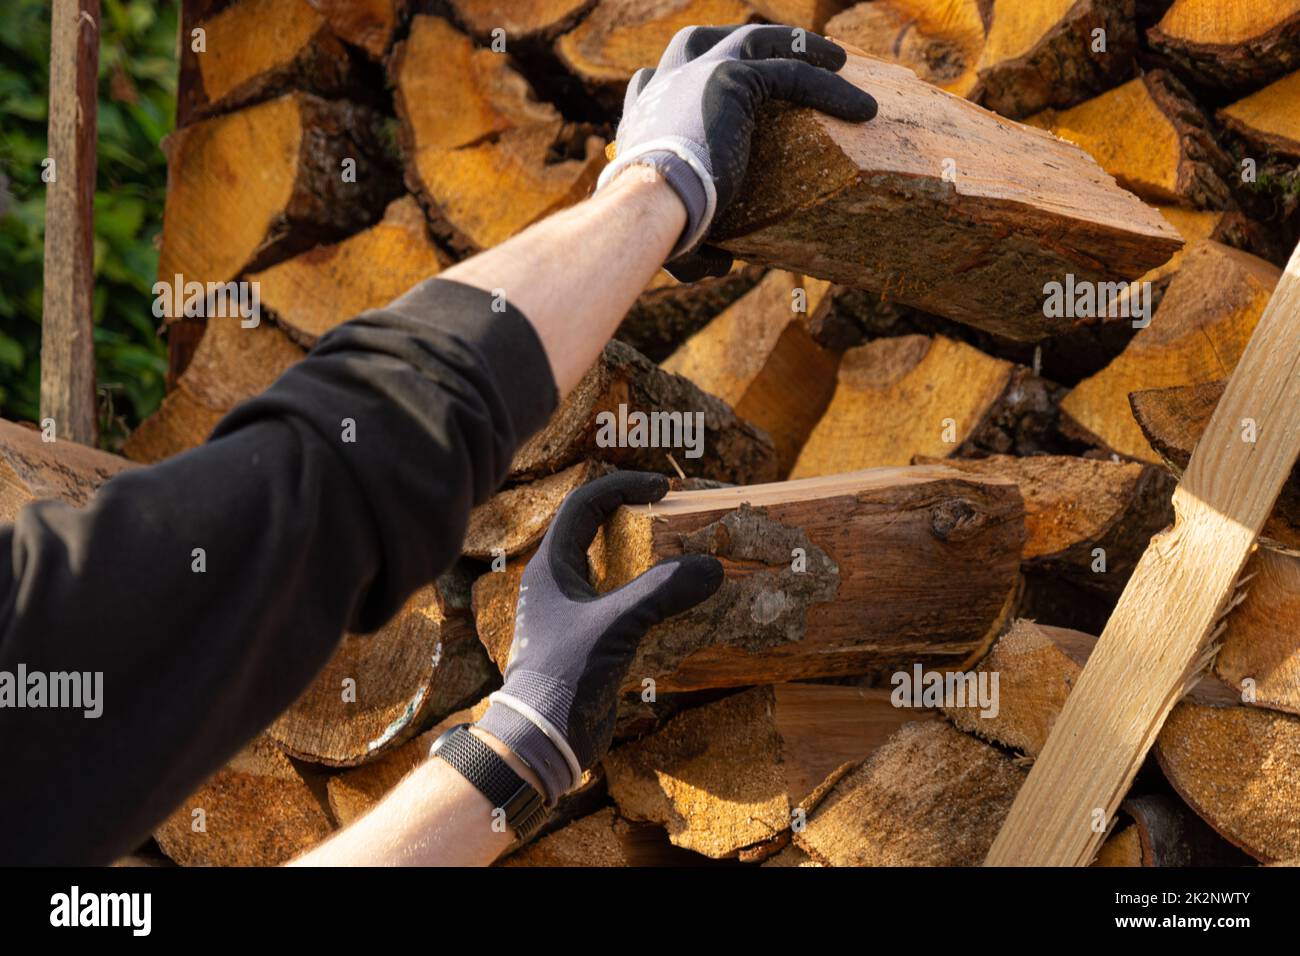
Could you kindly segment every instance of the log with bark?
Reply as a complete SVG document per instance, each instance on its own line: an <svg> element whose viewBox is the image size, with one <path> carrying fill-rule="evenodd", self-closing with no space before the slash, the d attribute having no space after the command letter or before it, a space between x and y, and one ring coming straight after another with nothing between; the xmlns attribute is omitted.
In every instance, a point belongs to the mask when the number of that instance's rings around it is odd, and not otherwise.
<svg viewBox="0 0 1300 956"><path fill-rule="evenodd" d="M851 124L816 113L775 106L766 111L754 137L749 170L735 200L712 229L710 240L746 260L888 294L895 300L1017 340L1032 341L1074 329L1080 319L1044 315L1044 285L1070 274L1087 281L1132 280L1167 260L1182 244L1176 233L1159 214L1122 189L1079 147L994 115L922 81L904 67L853 54L840 74L886 104L869 124Z"/></svg>
<svg viewBox="0 0 1300 956"><path fill-rule="evenodd" d="M712 858L763 859L788 843L792 826L798 829L813 811L828 776L871 755L902 723L917 718L915 713L892 706L887 691L842 686L794 683L760 687L681 713L651 735L615 749L604 760L610 794L625 817L664 825L672 843Z"/></svg>
<svg viewBox="0 0 1300 956"><path fill-rule="evenodd" d="M480 42L490 43L494 38L494 31L503 31L507 51L512 42L540 41L549 40L575 26L595 5L596 0L450 0L450 6L457 20Z"/></svg>
<svg viewBox="0 0 1300 956"><path fill-rule="evenodd" d="M1157 24L1148 30L1147 37L1152 47L1181 63L1203 82L1231 88L1257 86L1300 66L1300 0L1235 0L1231 4L1217 0L1175 0Z"/></svg>
<svg viewBox="0 0 1300 956"><path fill-rule="evenodd" d="M910 462L914 456L957 457L978 452L1035 452L1050 440L1060 390L1024 367L992 357L964 343L941 336L910 335L876 340L844 353L833 399L805 442L790 476L800 478Z"/></svg>
<svg viewBox="0 0 1300 956"><path fill-rule="evenodd" d="M387 52L398 30L404 23L411 0L310 0L313 6L322 13L337 36L362 49L374 60L381 60Z"/></svg>
<svg viewBox="0 0 1300 956"><path fill-rule="evenodd" d="M0 419L0 522L12 522L26 505L36 500L57 499L75 507L86 504L101 485L116 474L133 466L130 461L68 440L44 441L41 430Z"/></svg>
<svg viewBox="0 0 1300 956"><path fill-rule="evenodd" d="M1121 454L1147 461L1159 460L1137 424L1128 403L1128 393L1144 389L1196 384L1220 378L1234 370L1281 274L1275 266L1249 254L1207 240L1190 251L1146 329L1142 328L1124 351L1102 371L1080 383L1061 403L1061 412L1085 439Z"/></svg>
<svg viewBox="0 0 1300 956"><path fill-rule="evenodd" d="M737 263L727 275L720 277L709 277L690 283L680 283L664 270L659 271L620 324L616 337L656 362L663 360L717 315L754 287L764 273L760 267Z"/></svg>
<svg viewBox="0 0 1300 956"><path fill-rule="evenodd" d="M1254 148L1266 154L1276 154L1293 160L1300 159L1300 110L1296 107L1300 99L1300 69L1221 109L1217 115L1227 127L1241 136Z"/></svg>

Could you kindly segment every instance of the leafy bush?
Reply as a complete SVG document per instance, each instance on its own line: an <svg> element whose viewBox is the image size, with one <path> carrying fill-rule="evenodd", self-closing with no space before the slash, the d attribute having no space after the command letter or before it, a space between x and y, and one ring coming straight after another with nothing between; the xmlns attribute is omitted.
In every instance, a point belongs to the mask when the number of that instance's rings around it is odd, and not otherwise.
<svg viewBox="0 0 1300 956"><path fill-rule="evenodd" d="M166 180L166 163L158 143L173 125L175 108L177 4L166 0L102 0L98 87L98 170L95 200L94 335L103 445L116 448L127 430L157 407L163 393L167 357L152 311L151 287L155 281ZM45 186L40 177L47 149L50 17L49 0L5 0L0 17L0 213L0 415L33 421L38 418Z"/></svg>

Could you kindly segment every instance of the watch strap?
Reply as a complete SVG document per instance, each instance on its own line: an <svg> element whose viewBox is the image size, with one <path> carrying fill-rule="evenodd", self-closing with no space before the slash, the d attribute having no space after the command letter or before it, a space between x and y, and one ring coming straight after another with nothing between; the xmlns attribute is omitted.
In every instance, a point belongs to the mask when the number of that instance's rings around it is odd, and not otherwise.
<svg viewBox="0 0 1300 956"><path fill-rule="evenodd" d="M517 774L499 754L469 731L469 724L461 724L442 735L434 745L432 754L445 760L480 791L494 807L504 812L506 824L512 828L520 842L526 841L539 829L547 814L545 800L537 790Z"/></svg>

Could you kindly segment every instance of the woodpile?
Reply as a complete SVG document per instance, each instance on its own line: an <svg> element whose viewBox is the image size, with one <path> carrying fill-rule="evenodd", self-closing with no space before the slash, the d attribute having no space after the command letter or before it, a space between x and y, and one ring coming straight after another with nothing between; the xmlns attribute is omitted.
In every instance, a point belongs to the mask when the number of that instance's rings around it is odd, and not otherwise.
<svg viewBox="0 0 1300 956"><path fill-rule="evenodd" d="M168 139L169 181L159 278L258 284L261 321L180 313L166 317L173 385L161 409L131 435L123 461L7 424L0 427L0 519L40 496L80 503L117 470L191 449L234 404L260 392L332 327L590 193L614 134L626 80L688 23L783 22L828 33L851 51L844 75L880 101L879 117L862 127L771 104L755 137L748 178L710 236L739 260L730 275L690 285L656 277L587 376L515 458L506 486L472 514L461 561L373 636L350 635L304 697L192 797L154 835L161 851L180 864L279 864L364 813L424 758L439 728L479 715L509 655L519 578L566 493L618 468L652 469L674 477L674 491L654 506L622 509L589 551L592 584L613 589L667 556L712 553L726 568L718 595L648 634L623 686L615 748L508 865L977 865L983 863L1151 538L1174 523L1173 490L1265 310L1300 230L1300 4L1293 0L1172 0L511 0L234 0L186 3L182 37L203 26L207 49L183 51L178 128ZM1300 858L1300 469L1284 487L1205 656L1114 812L1099 823L1096 865L1238 865ZM640 422L677 424L667 443L609 440Z"/></svg>

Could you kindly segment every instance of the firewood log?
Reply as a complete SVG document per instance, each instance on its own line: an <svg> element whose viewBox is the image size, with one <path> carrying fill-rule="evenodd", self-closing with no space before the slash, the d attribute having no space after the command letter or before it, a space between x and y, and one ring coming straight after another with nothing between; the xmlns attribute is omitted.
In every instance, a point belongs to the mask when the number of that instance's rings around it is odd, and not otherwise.
<svg viewBox="0 0 1300 956"><path fill-rule="evenodd" d="M357 81L354 60L317 4L307 0L238 0L191 26L203 32L203 50L196 51L192 34L186 34L179 45L182 80L178 100L178 125L185 126L197 119L271 97L295 88L333 97L347 91Z"/></svg>
<svg viewBox="0 0 1300 956"><path fill-rule="evenodd" d="M1118 865L1156 867L1194 866L1247 866L1252 860L1221 837L1177 797L1161 793L1129 797L1121 805L1121 813L1134 822L1108 839L1094 865ZM1109 847L1118 835L1122 847L1111 847L1112 861L1103 862ZM1124 858L1122 862L1113 858L1121 853Z"/></svg>
<svg viewBox="0 0 1300 956"><path fill-rule="evenodd" d="M313 6L321 12L337 36L362 49L373 59L381 60L386 53L409 7L409 0L310 0Z"/></svg>
<svg viewBox="0 0 1300 956"><path fill-rule="evenodd" d="M1137 46L1133 0L994 0L988 34L978 65L981 103L1011 118L1019 118L1049 106L1068 106L1111 86L1130 74ZM1103 31L1104 49L1099 49L1098 31Z"/></svg>
<svg viewBox="0 0 1300 956"><path fill-rule="evenodd" d="M1063 456L1012 457L999 455L981 459L935 459L919 457L914 464L943 464L969 475L1006 478L1017 483L1025 503L1027 537L1022 558L1026 568L1064 576L1082 586L1115 595L1122 589L1153 535L1173 522L1171 498L1175 482L1163 469L1153 465Z"/></svg>
<svg viewBox="0 0 1300 956"><path fill-rule="evenodd" d="M435 720L479 697L495 673L473 630L468 579L453 570L415 593L391 621L372 635L346 635L333 656L302 696L271 725L267 734L293 757L329 766L352 766L372 760L400 745Z"/></svg>
<svg viewBox="0 0 1300 956"><path fill-rule="evenodd" d="M712 858L734 857L749 849L752 859L800 826L815 807L819 787L828 776L846 764L856 764L874 751L905 722L916 719L917 713L892 706L887 691L818 684L784 684L755 688L679 714L653 734L615 749L604 760L610 794L625 817L665 825L672 843Z"/></svg>
<svg viewBox="0 0 1300 956"><path fill-rule="evenodd" d="M44 441L40 430L0 419L0 522L12 522L23 507L35 500L54 498L75 506L85 505L100 486L114 475L133 466L128 460L67 440Z"/></svg>
<svg viewBox="0 0 1300 956"><path fill-rule="evenodd" d="M697 865L702 858L670 845L661 827L625 820L611 808L606 807L526 844L503 859L498 865L506 867L631 867Z"/></svg>
<svg viewBox="0 0 1300 956"><path fill-rule="evenodd" d="M503 31L508 51L510 42L519 41L549 40L575 26L595 5L596 0L449 0L457 19L474 37L483 42L491 42L495 30Z"/></svg>
<svg viewBox="0 0 1300 956"><path fill-rule="evenodd" d="M1214 672L1227 684L1236 689L1252 703L1300 715L1300 555L1261 547L1251 558L1243 575L1244 586L1242 603L1226 617L1220 650L1214 661Z"/></svg>
<svg viewBox="0 0 1300 956"><path fill-rule="evenodd" d="M1255 256L1207 240L1190 251L1147 327L1140 330L1123 353L1100 372L1080 383L1061 403L1062 415L1088 439L1121 454L1147 461L1159 461L1128 407L1128 393L1144 389L1195 384L1224 377L1235 367L1281 273L1276 267Z"/></svg>
<svg viewBox="0 0 1300 956"><path fill-rule="evenodd" d="M1226 4L1216 0L1175 0L1157 24L1148 30L1147 36L1152 48L1167 54L1188 68L1203 82L1231 88L1256 87L1300 66L1300 2L1296 0L1238 0Z"/></svg>
<svg viewBox="0 0 1300 956"><path fill-rule="evenodd" d="M907 723L857 768L836 783L793 841L815 861L830 866L972 866L981 863L1026 775L1009 756L937 719Z"/></svg>
<svg viewBox="0 0 1300 956"><path fill-rule="evenodd" d="M307 93L292 92L273 100L193 124L171 134L165 142L169 173L159 265L159 278L168 283L178 274L184 282L226 282L322 242L349 235L376 219L398 184L379 148L378 117L367 109L345 101L326 101Z"/></svg>
<svg viewBox="0 0 1300 956"><path fill-rule="evenodd" d="M1167 71L1153 70L1075 107L1059 112L1050 110L1030 117L1024 122L1043 128L1082 147L1123 186L1152 202L1181 203L1203 208L1222 209L1229 200L1229 190L1223 179L1232 175L1232 161L1214 139L1210 124L1185 87Z"/></svg>
<svg viewBox="0 0 1300 956"><path fill-rule="evenodd" d="M665 372L622 342L610 341L595 364L561 404L545 428L520 447L512 464L511 479L518 481L555 473L578 461L591 457L620 467L675 473L669 455L687 475L743 484L768 481L776 477L780 462L769 435L739 418L725 402L700 390L686 378Z"/></svg>
<svg viewBox="0 0 1300 956"><path fill-rule="evenodd" d="M272 312L278 324L297 342L305 347L312 347L323 333L367 310L384 306L423 280L434 276L449 264L448 257L435 246L428 235L426 220L416 200L409 195L390 203L381 222L337 244L321 246L249 276L249 281L258 283L262 304Z"/></svg>
<svg viewBox="0 0 1300 956"><path fill-rule="evenodd" d="M132 432L125 443L124 452L131 460L144 463L155 462L201 444L222 417L237 404L264 391L288 368L302 358L304 351L287 338L283 331L264 319L257 326L245 327L239 317L211 319L190 365L175 389L165 397L160 408Z"/></svg>
<svg viewBox="0 0 1300 956"><path fill-rule="evenodd" d="M982 0L874 0L859 3L831 18L826 24L825 33L839 42L845 43L869 55L897 62L914 70L920 78L956 95L967 96L977 83L976 68L985 40L985 22L980 10Z"/></svg>
<svg viewBox="0 0 1300 956"><path fill-rule="evenodd" d="M312 784L272 742L263 736L253 741L176 809L153 833L159 846L170 859L184 866L279 866L316 845L331 833L335 826Z"/></svg>
<svg viewBox="0 0 1300 956"><path fill-rule="evenodd" d="M1220 110L1218 116L1226 126L1243 137L1254 147L1266 153L1276 153L1294 160L1300 158L1300 112L1296 105L1300 100L1300 69Z"/></svg>
<svg viewBox="0 0 1300 956"><path fill-rule="evenodd" d="M1004 119L921 81L906 67L852 54L840 74L886 104L869 124L853 124L776 104L768 108L755 134L746 180L711 232L711 241L745 260L887 294L894 300L1017 340L1034 341L1075 328L1080 319L1044 315L1043 286L1068 274L1087 281L1132 280L1168 259L1182 243L1163 217L1121 188L1079 147Z"/></svg>
<svg viewBox="0 0 1300 956"><path fill-rule="evenodd" d="M833 29L829 24L830 20L854 0L747 0L748 4L764 18L776 24L788 25L831 35Z"/></svg>
<svg viewBox="0 0 1300 956"><path fill-rule="evenodd" d="M823 348L813 340L805 319L818 305L816 290L807 290L801 277L774 269L751 291L731 305L660 364L665 371L685 376L705 391L722 399L735 408L736 414L767 432L775 443L780 475L788 474L805 441L832 398L840 356Z"/></svg>
<svg viewBox="0 0 1300 956"><path fill-rule="evenodd" d="M1193 449L1205 430L1226 386L1225 379L1200 384L1141 390L1131 393L1129 398L1134 417L1151 448L1180 475L1189 462ZM1284 485L1261 534L1263 539L1288 548L1300 549L1300 466L1296 466ZM1243 441L1258 438L1250 432L1250 422L1240 423Z"/></svg>
<svg viewBox="0 0 1300 956"><path fill-rule="evenodd" d="M844 353L834 397L806 441L790 475L796 479L878 466L905 464L918 454L936 457L962 456L978 450L988 452L1033 451L1054 422L1054 388L1022 366L991 357L969 345L941 336L912 335L877 340Z"/></svg>
<svg viewBox="0 0 1300 956"><path fill-rule="evenodd" d="M586 196L604 164L603 140L567 125L553 105L536 100L526 80L512 67L506 57L487 48L476 49L470 39L439 17L417 16L406 39L395 47L389 64L408 184L437 216L435 227L458 249L468 252L493 246L541 218Z"/></svg>
<svg viewBox="0 0 1300 956"><path fill-rule="evenodd" d="M692 283L680 283L664 270L659 271L620 324L616 337L656 362L664 359L713 318L754 287L764 271L759 267L736 263L731 272L721 277L708 277Z"/></svg>

